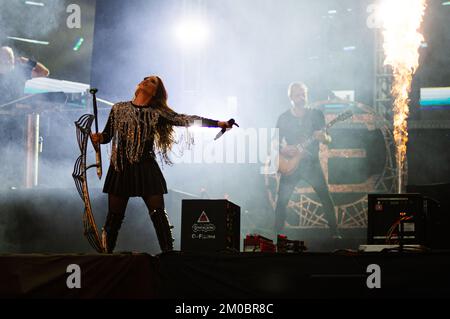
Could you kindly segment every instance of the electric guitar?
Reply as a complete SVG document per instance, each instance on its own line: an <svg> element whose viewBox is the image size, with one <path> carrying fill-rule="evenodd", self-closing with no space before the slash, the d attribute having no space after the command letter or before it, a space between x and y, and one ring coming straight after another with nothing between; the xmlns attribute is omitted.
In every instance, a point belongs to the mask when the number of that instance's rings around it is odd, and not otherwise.
<svg viewBox="0 0 450 319"><path fill-rule="evenodd" d="M290 175L295 172L299 165L302 158L304 158L309 152L305 149L315 141L314 136L311 136L295 146L297 148L297 152L292 156L288 156L280 154L278 164L278 171L283 175ZM320 130L323 132L325 132L330 128L337 123L345 120L351 117L353 114L351 109L340 114L334 119L328 123L325 127Z"/></svg>

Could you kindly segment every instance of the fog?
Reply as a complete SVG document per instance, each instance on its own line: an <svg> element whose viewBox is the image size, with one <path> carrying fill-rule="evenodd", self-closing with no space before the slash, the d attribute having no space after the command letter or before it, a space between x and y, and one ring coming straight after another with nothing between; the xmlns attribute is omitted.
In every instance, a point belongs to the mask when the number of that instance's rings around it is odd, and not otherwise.
<svg viewBox="0 0 450 319"><path fill-rule="evenodd" d="M239 126L213 141L219 129L191 128L196 144L181 155L179 147L174 146L173 166L164 165L163 170L171 194L189 194L193 197L217 199L226 198L241 207L241 236L256 232L275 240L273 204L268 196L273 190L275 177L261 174L266 157L270 155L270 142L278 116L291 107L286 90L292 81L302 81L309 87L310 103L319 102L328 119L350 107L358 114L365 113L349 101L337 109L328 109L325 101L337 91L352 91L356 101L373 107L374 73L374 30L367 25L369 1L230 0L212 1L115 1L97 0L95 28L90 79L91 87L98 88L98 97L114 103L131 99L136 85L146 76L156 74L162 78L168 91L170 105L175 111L220 120L235 119ZM40 115L40 131L43 141L39 162L39 182L34 191L26 190L32 204L40 203L35 216L50 218L44 204L35 199L44 195L70 199L59 214L70 214L74 222L81 216L83 207L75 188L71 175L74 162L79 153L73 124L82 114L92 110L89 96L86 108L67 112L45 112ZM343 149L364 149L367 157L355 159L352 165L329 157L330 178L335 185L347 185L346 178L362 184L371 178L381 178L383 167L376 163L386 152L382 134L361 123L349 127L348 121L330 132L335 139L328 149L338 152ZM0 133L5 138L0 149L2 170L0 189L4 198L23 198L17 193L23 190L24 126L26 115L15 117L4 113ZM19 12L19 1L0 1L0 16L15 15L18 24L8 25L0 18L0 36L43 36L54 31L65 8L55 1L44 1L49 19L44 25L31 15ZM119 235L118 249L123 250L139 249L153 253L158 251L152 227L143 202L137 198L128 207L124 234ZM182 47L174 33L177 25L188 18L200 19L208 30L206 40L196 46ZM98 226L102 224L107 210L106 195L101 192L104 180L98 180L93 172L88 173ZM302 240L313 232L300 218L301 212L292 209L289 215L287 232L290 238ZM165 197L169 215L175 225L176 248L179 247L180 196ZM416 81L422 85L438 82L450 86L448 74L440 75L437 81L432 69L423 68ZM340 206L359 200L375 189L354 192L346 199L346 191L339 191L332 195ZM10 229L3 248L7 251L21 250ZM111 107L100 102L99 125L102 130ZM446 65L446 57L437 53L425 51L422 56L432 60L434 55L440 68ZM103 146L104 177L109 164L107 146ZM81 242L66 249L90 251L87 245L83 246ZM365 237L364 225L360 225L355 238ZM88 162L93 163L95 154L89 145ZM448 48L450 42L447 33L440 43ZM322 238L318 239L313 247L320 250ZM298 203L298 195L292 195L291 203ZM29 235L29 243L42 237ZM139 240L128 235L137 230ZM179 135L186 134L185 129L177 129ZM340 220L342 228L352 228ZM421 162L419 151L415 162ZM437 27L427 24L427 30ZM430 46L438 42L430 39ZM449 176L443 174L441 182Z"/></svg>

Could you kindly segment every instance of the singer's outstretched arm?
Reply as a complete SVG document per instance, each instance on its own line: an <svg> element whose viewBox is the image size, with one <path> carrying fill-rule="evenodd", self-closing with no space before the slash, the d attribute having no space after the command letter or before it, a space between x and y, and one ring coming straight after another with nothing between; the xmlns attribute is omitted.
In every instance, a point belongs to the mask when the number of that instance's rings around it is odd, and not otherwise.
<svg viewBox="0 0 450 319"><path fill-rule="evenodd" d="M186 127L198 124L202 127L219 127L223 129L227 129L233 127L227 122L214 120L202 117L195 115L189 115L177 113L170 109L164 109L158 108L156 110L163 119L173 125L178 126L184 126ZM91 137L94 143L106 144L110 142L113 136L113 131L114 113L115 112L111 111L104 129L101 133L95 134L91 134Z"/></svg>
<svg viewBox="0 0 450 319"><path fill-rule="evenodd" d="M190 126L198 124L202 127L212 127L231 128L229 124L226 122L219 121L210 119L195 115L189 115L177 113L171 109L165 108L163 109L158 107L157 111L162 118L167 121L171 124L177 126Z"/></svg>

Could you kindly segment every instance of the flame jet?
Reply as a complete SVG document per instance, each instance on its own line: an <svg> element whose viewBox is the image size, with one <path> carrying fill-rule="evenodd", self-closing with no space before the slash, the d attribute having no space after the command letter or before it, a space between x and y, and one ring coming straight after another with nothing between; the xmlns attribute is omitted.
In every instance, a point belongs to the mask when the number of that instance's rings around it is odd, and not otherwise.
<svg viewBox="0 0 450 319"><path fill-rule="evenodd" d="M405 161L407 148L408 134L407 120L409 115L409 95L411 88L412 78L419 66L419 49L424 40L423 36L419 31L425 11L426 5L426 0L385 0L380 4L379 11L379 18L382 23L383 45L385 56L384 64L392 67L394 79L391 91L393 99L393 115L394 137L396 145L396 156L398 172L398 192L401 193L403 189L403 174L405 167Z"/></svg>

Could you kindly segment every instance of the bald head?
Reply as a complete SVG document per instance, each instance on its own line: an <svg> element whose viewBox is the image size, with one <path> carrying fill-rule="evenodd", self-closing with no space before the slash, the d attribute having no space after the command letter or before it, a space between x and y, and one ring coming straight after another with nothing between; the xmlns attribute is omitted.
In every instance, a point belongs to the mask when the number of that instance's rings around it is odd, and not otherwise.
<svg viewBox="0 0 450 319"><path fill-rule="evenodd" d="M307 91L308 91L307 87L304 83L300 82L294 82L289 85L288 92L288 96L290 99L294 107L303 107L307 104L308 100Z"/></svg>

